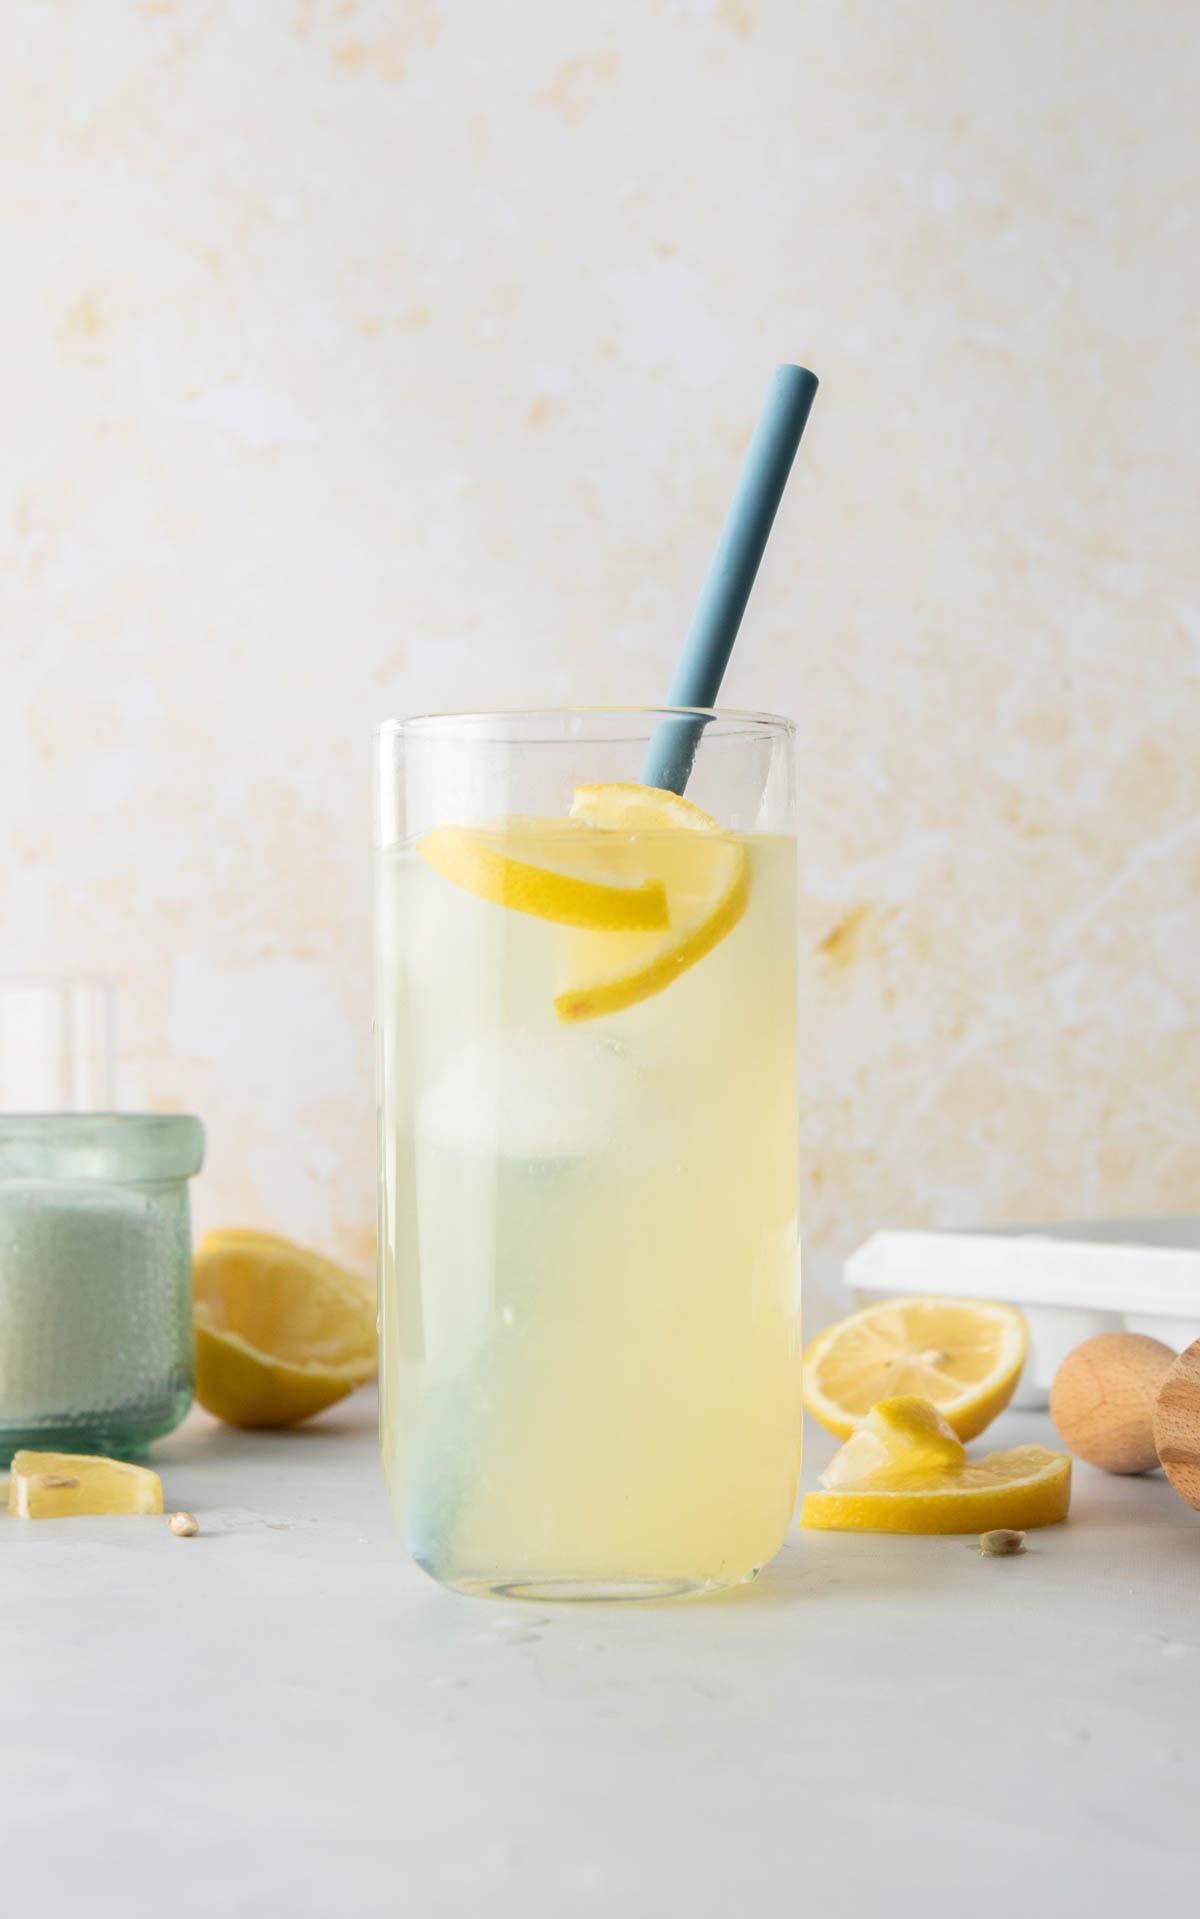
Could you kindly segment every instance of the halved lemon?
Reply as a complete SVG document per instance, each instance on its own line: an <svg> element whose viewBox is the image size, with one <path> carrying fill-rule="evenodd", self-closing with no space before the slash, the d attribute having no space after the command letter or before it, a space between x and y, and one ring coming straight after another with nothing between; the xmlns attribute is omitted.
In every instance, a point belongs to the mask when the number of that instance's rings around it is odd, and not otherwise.
<svg viewBox="0 0 1200 1919"><path fill-rule="evenodd" d="M979 1533L998 1528L1030 1530L1063 1521L1068 1515L1071 1486L1071 1457L1034 1444L994 1453L983 1458L916 1473L908 1481L892 1473L834 1486L804 1496L800 1523L805 1528L916 1534Z"/></svg>
<svg viewBox="0 0 1200 1919"><path fill-rule="evenodd" d="M897 1475L909 1479L966 1463L966 1452L962 1443L933 1403L916 1395L901 1395L880 1402L870 1410L865 1421L840 1448L821 1477L822 1485L831 1488Z"/></svg>
<svg viewBox="0 0 1200 1919"><path fill-rule="evenodd" d="M609 933L663 929L669 925L666 893L661 879L641 871L600 870L607 864L593 837L569 821L512 821L502 828L488 829L448 825L433 829L418 841L416 851L433 869L455 885L492 904L564 925Z"/></svg>
<svg viewBox="0 0 1200 1919"><path fill-rule="evenodd" d="M39 1519L99 1515L160 1514L164 1509L160 1477L148 1468L109 1458L49 1451L21 1450L13 1458L8 1488L8 1510L16 1517Z"/></svg>
<svg viewBox="0 0 1200 1919"><path fill-rule="evenodd" d="M555 1011L564 1022L577 1022L616 1012L656 994L709 953L738 923L747 902L749 866L745 844L722 831L717 821L678 794L630 783L583 785L575 792L571 818L590 828L612 833L633 866L661 881L669 904L670 927L666 932L595 936L582 932L567 940L563 985L555 999Z"/></svg>
<svg viewBox="0 0 1200 1919"><path fill-rule="evenodd" d="M850 1316L821 1333L808 1348L804 1361L804 1399L807 1409L836 1436L847 1439L881 1400L915 1394L933 1403L961 1440L981 1433L1012 1399L1028 1349L1028 1326L1017 1308L1004 1304L924 1295L880 1302Z"/></svg>
<svg viewBox="0 0 1200 1919"><path fill-rule="evenodd" d="M276 1427L299 1423L341 1399L375 1373L377 1356L375 1290L357 1275L281 1237L245 1228L210 1233L201 1244L194 1263L194 1301L196 1340L196 1398L210 1413L237 1427Z"/></svg>

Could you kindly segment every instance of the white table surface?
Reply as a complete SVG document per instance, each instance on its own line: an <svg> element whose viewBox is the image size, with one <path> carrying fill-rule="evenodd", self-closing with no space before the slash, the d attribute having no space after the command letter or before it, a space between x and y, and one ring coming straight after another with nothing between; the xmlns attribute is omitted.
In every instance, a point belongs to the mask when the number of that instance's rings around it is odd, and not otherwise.
<svg viewBox="0 0 1200 1919"><path fill-rule="evenodd" d="M374 1399L368 1392L297 1433L238 1436L197 1414L155 1453L169 1504L197 1512L203 1535L179 1541L158 1520L0 1521L0 1896L5 1914L173 1915L567 1915L914 1914L943 1907L973 1919L1023 1912L1122 1916L1192 1893L1200 1824L1200 1521L1161 1480L1113 1480L1078 1466L1072 1521L1034 1536L1024 1557L985 1561L963 1540L796 1534L756 1585L724 1599L640 1607L542 1607L467 1600L444 1593L409 1566L391 1531L374 1450ZM1002 1420L988 1443L1051 1438L1043 1415ZM823 1435L811 1446L806 1481L830 1449Z"/></svg>

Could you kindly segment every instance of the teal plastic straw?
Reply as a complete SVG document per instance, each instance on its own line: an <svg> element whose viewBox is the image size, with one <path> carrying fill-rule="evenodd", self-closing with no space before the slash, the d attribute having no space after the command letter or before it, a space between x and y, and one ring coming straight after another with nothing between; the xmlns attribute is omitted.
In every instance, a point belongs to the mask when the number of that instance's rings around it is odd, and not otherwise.
<svg viewBox="0 0 1200 1919"><path fill-rule="evenodd" d="M688 629L667 698L669 707L714 708L721 682L819 382L814 374L803 367L785 364L776 370ZM683 793L707 718L700 714L667 718L655 729L642 770L643 784Z"/></svg>

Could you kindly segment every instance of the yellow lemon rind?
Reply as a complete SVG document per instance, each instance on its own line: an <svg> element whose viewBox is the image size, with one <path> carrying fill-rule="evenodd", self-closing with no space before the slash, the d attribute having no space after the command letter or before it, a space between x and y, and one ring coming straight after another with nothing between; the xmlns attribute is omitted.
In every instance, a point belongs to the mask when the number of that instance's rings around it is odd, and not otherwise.
<svg viewBox="0 0 1200 1919"><path fill-rule="evenodd" d="M745 911L749 893L749 865L744 845L727 840L722 847L727 863L727 875L703 914L678 930L667 932L655 950L641 963L560 991L553 1000L556 1017L563 1023L576 1023L619 1012L661 992L706 956L733 930ZM685 831L714 837L722 832L716 819L678 794L626 782L576 788L571 817L595 828L629 832Z"/></svg>
<svg viewBox="0 0 1200 1919"><path fill-rule="evenodd" d="M416 849L423 860L449 882L488 903L548 921L585 930L655 932L666 928L669 922L665 888L653 877L625 883L591 879L543 865L505 850L489 836L465 827L449 825L432 829L418 841Z"/></svg>
<svg viewBox="0 0 1200 1919"><path fill-rule="evenodd" d="M843 1489L809 1492L802 1502L800 1525L806 1529L907 1534L975 1534L998 1528L1034 1530L1062 1522L1068 1517L1071 1489L1071 1457L1031 1445L989 1456L989 1463L1012 1462L1014 1477L993 1485L954 1489L949 1473L932 1477L936 1483L898 1483L890 1476L887 1484L850 1486Z"/></svg>
<svg viewBox="0 0 1200 1919"><path fill-rule="evenodd" d="M568 1024L618 1012L658 993L711 952L726 937L743 915L748 895L748 877L744 849L736 848L736 874L713 911L690 932L678 940L666 939L658 955L645 966L583 988L569 989L555 996L554 1009L559 1020Z"/></svg>
<svg viewBox="0 0 1200 1919"><path fill-rule="evenodd" d="M315 1361L303 1364L262 1353L236 1333L212 1327L202 1306L196 1306L196 1356L195 1397L200 1406L225 1423L243 1429L274 1428L295 1425L313 1417L349 1395L376 1373L375 1356L338 1365Z"/></svg>
<svg viewBox="0 0 1200 1919"><path fill-rule="evenodd" d="M277 1235L239 1228L209 1233L202 1242L194 1261L195 1397L203 1408L227 1423L242 1428L281 1427L300 1423L344 1398L374 1374L377 1362L375 1291L360 1276Z"/></svg>
<svg viewBox="0 0 1200 1919"><path fill-rule="evenodd" d="M857 1414L848 1412L823 1392L818 1382L823 1360L845 1331L887 1311L913 1306L968 1311L1003 1326L1002 1361L984 1380L967 1386L961 1393L932 1401L962 1442L979 1436L1009 1404L1018 1383L1028 1350L1029 1325L1017 1308L1000 1302L954 1298L938 1295L918 1295L882 1300L828 1327L812 1341L803 1356L803 1393L805 1409L836 1437L846 1439L866 1424L870 1410Z"/></svg>

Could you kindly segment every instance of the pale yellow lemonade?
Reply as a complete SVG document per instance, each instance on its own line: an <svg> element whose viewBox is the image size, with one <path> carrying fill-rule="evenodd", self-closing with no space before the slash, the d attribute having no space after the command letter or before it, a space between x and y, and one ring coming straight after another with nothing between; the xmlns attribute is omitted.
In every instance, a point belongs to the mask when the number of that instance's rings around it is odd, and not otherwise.
<svg viewBox="0 0 1200 1919"><path fill-rule="evenodd" d="M726 835L684 801L639 811L638 788L591 789L601 801L572 822L523 820L443 830L380 855L384 1456L393 1500L415 1558L443 1582L468 1590L561 1594L709 1589L750 1577L780 1546L793 1512L800 1461L800 1331L797 1269L797 1117L795 1105L794 842L786 837Z"/></svg>

